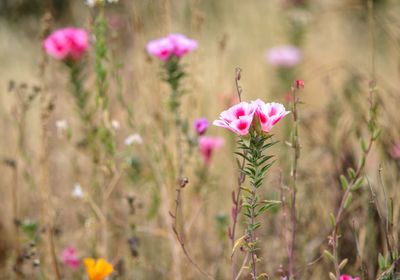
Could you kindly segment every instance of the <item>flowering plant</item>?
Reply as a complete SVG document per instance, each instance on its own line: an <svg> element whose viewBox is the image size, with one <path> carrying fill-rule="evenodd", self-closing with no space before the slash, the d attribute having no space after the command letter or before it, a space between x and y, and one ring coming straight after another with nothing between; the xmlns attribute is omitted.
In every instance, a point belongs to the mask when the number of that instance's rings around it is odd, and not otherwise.
<svg viewBox="0 0 400 280"><path fill-rule="evenodd" d="M233 228L235 224L236 218L241 208L245 209L243 215L247 218L247 227L244 235L235 242L235 244L245 243L244 244L250 257L251 277L255 280L262 276L257 274L256 265L258 261L257 252L257 239L255 235L256 230L261 224L257 221L257 217L261 214L280 202L276 201L260 200L257 191L262 185L266 173L274 162L270 161L273 156L269 155L265 155L266 150L277 142L271 140L271 136L270 132L274 125L278 123L281 119L289 113L285 110L284 106L278 103L264 103L262 100L258 99L250 102L242 102L226 110L221 113L219 119L214 121L213 124L220 127L226 128L240 136L239 145L241 152L235 152L243 159L243 163L240 165L241 173L249 177L250 187L241 186L240 190L243 194L243 201L239 207L233 207L232 214L234 222ZM229 234L230 238L234 238L234 229L229 229ZM240 199L235 199L236 203Z"/></svg>
<svg viewBox="0 0 400 280"><path fill-rule="evenodd" d="M50 34L43 42L43 46L47 54L59 60L71 60L75 61L80 59L82 55L86 52L89 47L89 38L88 34L84 29L71 27L67 27L65 28L59 29Z"/></svg>

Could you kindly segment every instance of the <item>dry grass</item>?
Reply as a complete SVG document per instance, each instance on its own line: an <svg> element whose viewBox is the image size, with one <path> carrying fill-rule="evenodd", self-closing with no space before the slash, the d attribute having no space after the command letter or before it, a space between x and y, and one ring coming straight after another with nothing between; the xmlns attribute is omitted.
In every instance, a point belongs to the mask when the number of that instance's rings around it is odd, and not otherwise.
<svg viewBox="0 0 400 280"><path fill-rule="evenodd" d="M284 96L291 86L280 81L276 69L264 62L265 49L289 42L290 18L294 16L305 21L305 37L302 45L303 61L294 71L294 76L305 81L306 89L301 92L300 133L302 148L299 166L297 263L300 279L328 279L328 272L333 270L330 261L323 259L308 267L308 263L318 258L328 246L327 239L330 232L329 213L337 210L341 193L338 176L357 161L360 155L359 138L367 135L362 118L368 114L368 82L373 79L371 54L375 65L375 74L381 105L379 123L383 131L380 140L373 149L364 172L382 203L384 198L377 171L381 165L388 196L394 199L394 222L399 220L399 162L391 158L387 150L400 139L398 107L400 82L399 73L400 5L395 1L376 1L374 22L375 38L372 46L365 1L311 1L307 10L283 6L280 1L215 1L121 0L119 4L107 8L108 17L117 25L110 36L111 64L122 62L122 68L118 73L123 82L122 90L124 97L133 110L132 126L128 126L128 115L116 98L118 87L115 80L111 80L111 117L122 124L116 135L118 151L117 164L121 171L126 156L135 156L141 163L140 172L130 177L129 170L125 171L110 197L107 212L109 243L108 259L119 266L120 279L178 279L172 273L175 260L170 251L177 250L181 263L182 279L198 279L202 276L189 264L172 235L168 213L173 206L175 193L174 176L167 154L173 156L173 135L166 136L161 132L169 118L166 107L168 87L159 80L160 63L145 53L146 42L174 31L182 33L199 41L199 49L184 60L188 74L183 87L189 92L184 98L183 113L190 122L202 115L213 121L226 106L223 100L235 95L234 68L240 66L243 70L244 100L259 98L285 103ZM73 184L79 181L86 192L91 190L92 162L77 144L80 139L80 124L70 95L66 68L57 61L49 60L44 75L40 77L38 67L42 57L40 43L40 18L22 15L17 24L0 17L0 128L4 133L0 143L1 158L16 160L18 168L18 182L13 176L13 168L1 165L0 210L0 268L1 279L17 279L12 271L15 255L9 239L15 229L12 219L12 190L18 183L19 219L40 221L40 241L36 243L43 266L30 268L31 260L25 260L25 279L41 279L41 270L49 275L47 279L55 279L45 257L46 241L42 213L43 207L56 229L55 244L57 255L67 245L75 245L83 258L101 252L101 224L89 204L71 197ZM224 136L227 144L215 155L208 179L199 186L197 173L202 164L196 149L186 164L189 184L183 191L183 217L187 247L197 263L217 279L230 279L230 252L226 228L219 228L216 217L223 214L230 220L231 193L236 183L235 161L232 153L235 147L235 139L225 131L212 127L208 134ZM357 195L343 222L341 256L350 259L345 271L359 276L362 262L368 267L368 279L376 279L378 253L384 250L382 231L369 190L367 185ZM42 187L40 154L43 149L39 97L31 102L26 113L22 146L17 145L21 135L17 128L21 117L20 104L14 93L7 90L9 80L43 87L42 93L54 98L55 109L51 114L48 127L49 143L47 148L49 189ZM265 216L260 234L262 261L259 269L268 273L272 279L279 279L279 265L286 267L286 251L282 236L285 232L283 211ZM274 131L281 142L274 151L278 160L269 174L263 189L266 198L280 199L284 185L289 184L290 149L286 145L290 123L289 117ZM90 26L89 10L79 1L72 1L66 16L54 22L54 28L65 25ZM55 122L60 119L68 119L72 132L71 139L57 136ZM134 132L141 133L145 144L127 148L124 144L125 137ZM86 86L94 94L94 66L88 64ZM131 236L139 239L138 256L132 257L127 241ZM66 279L83 279L83 268L76 274L61 266ZM23 249L29 247L29 240L21 233L19 242ZM43 204L43 190L48 191L48 205ZM244 231L242 222L237 236ZM135 197L133 205L128 202L130 197ZM93 55L89 55L88 62L93 62ZM398 239L398 226L396 222L395 231Z"/></svg>

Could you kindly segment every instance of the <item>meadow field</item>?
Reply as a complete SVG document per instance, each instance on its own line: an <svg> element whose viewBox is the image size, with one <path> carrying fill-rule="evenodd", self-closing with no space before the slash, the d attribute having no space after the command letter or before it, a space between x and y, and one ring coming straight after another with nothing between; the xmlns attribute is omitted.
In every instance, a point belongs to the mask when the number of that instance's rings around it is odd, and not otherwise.
<svg viewBox="0 0 400 280"><path fill-rule="evenodd" d="M0 145L0 279L55 280L227 279L326 280L400 280L400 115L397 107L400 103L400 0L0 0Z"/></svg>

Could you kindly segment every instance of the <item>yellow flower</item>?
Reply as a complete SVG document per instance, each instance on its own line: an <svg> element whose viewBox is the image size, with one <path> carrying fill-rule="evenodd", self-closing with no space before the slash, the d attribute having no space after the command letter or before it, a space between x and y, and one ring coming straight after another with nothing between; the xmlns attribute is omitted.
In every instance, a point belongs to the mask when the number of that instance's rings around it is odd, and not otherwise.
<svg viewBox="0 0 400 280"><path fill-rule="evenodd" d="M96 261L95 259L91 258L86 258L85 257L84 262L88 276L90 280L103 280L113 272L113 266L108 262L105 259L101 258Z"/></svg>

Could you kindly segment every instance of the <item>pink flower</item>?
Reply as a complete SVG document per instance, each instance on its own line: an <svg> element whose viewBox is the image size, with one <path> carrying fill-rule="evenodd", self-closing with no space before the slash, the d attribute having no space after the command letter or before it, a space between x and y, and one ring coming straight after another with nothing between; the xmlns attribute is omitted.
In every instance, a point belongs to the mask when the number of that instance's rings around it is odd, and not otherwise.
<svg viewBox="0 0 400 280"><path fill-rule="evenodd" d="M173 53L174 49L174 45L173 44L169 38L161 38L149 42L146 48L148 53L159 58L160 60L164 61L168 60Z"/></svg>
<svg viewBox="0 0 400 280"><path fill-rule="evenodd" d="M400 143L396 143L398 144L394 144L389 151L390 154L392 158L397 160L400 159Z"/></svg>
<svg viewBox="0 0 400 280"><path fill-rule="evenodd" d="M170 34L169 36L150 41L146 46L147 52L151 55L158 57L160 60L164 61L168 60L171 56L182 57L197 48L198 43L194 40L190 39L185 36L181 34Z"/></svg>
<svg viewBox="0 0 400 280"><path fill-rule="evenodd" d="M305 84L303 80L296 80L295 83L296 88L299 89L304 89Z"/></svg>
<svg viewBox="0 0 400 280"><path fill-rule="evenodd" d="M72 269L77 269L80 265L80 261L78 257L76 249L73 247L68 247L64 249L62 253L62 260L64 264Z"/></svg>
<svg viewBox="0 0 400 280"><path fill-rule="evenodd" d="M281 47L277 47L269 49L266 54L266 58L269 63L274 66L286 68L290 68L298 64L301 60L301 53L299 49L293 46L279 46Z"/></svg>
<svg viewBox="0 0 400 280"><path fill-rule="evenodd" d="M178 57L181 57L192 51L197 48L198 44L197 45L197 41L190 39L181 34L170 34L168 37L169 41L170 40L174 47L173 54Z"/></svg>
<svg viewBox="0 0 400 280"><path fill-rule="evenodd" d="M48 55L60 60L69 59L78 60L87 50L89 46L89 40L87 32L84 29L69 27L61 29L55 31L46 38L43 43L43 46Z"/></svg>
<svg viewBox="0 0 400 280"><path fill-rule="evenodd" d="M234 132L240 136L248 135L250 129L257 106L252 103L242 102L235 105L220 114L219 120L216 120L212 123L217 126L226 128Z"/></svg>
<svg viewBox="0 0 400 280"><path fill-rule="evenodd" d="M361 280L359 279L361 278L357 277L354 278L348 275L341 275L340 278L340 280Z"/></svg>
<svg viewBox="0 0 400 280"><path fill-rule="evenodd" d="M194 121L194 128L198 135L203 135L206 131L209 125L208 120L205 118L199 118Z"/></svg>
<svg viewBox="0 0 400 280"><path fill-rule="evenodd" d="M218 149L223 146L224 142L223 138L217 137L201 136L199 139L199 147L201 155L202 155L203 161L205 165L209 165L211 161L211 160L214 150Z"/></svg>
<svg viewBox="0 0 400 280"><path fill-rule="evenodd" d="M256 115L258 118L259 122L261 126L261 130L265 132L269 132L276 123L277 123L290 112L285 110L285 108L282 104L273 102L271 103L264 103L262 100L258 99L257 100L252 102L257 108L256 111Z"/></svg>

